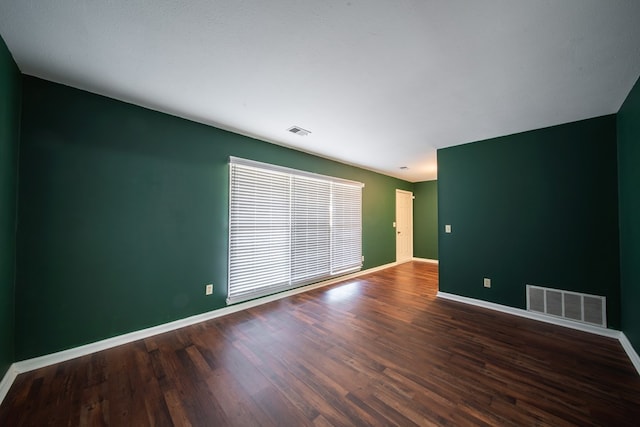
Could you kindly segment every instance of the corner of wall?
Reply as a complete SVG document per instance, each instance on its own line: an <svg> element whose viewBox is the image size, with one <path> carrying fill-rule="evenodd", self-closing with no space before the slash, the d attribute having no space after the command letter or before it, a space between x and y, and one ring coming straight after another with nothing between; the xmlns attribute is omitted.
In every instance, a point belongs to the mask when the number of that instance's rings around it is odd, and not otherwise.
<svg viewBox="0 0 640 427"><path fill-rule="evenodd" d="M640 231L635 224L640 213L640 195L637 191L637 187L640 182L640 170L636 167L640 160L640 106L640 78L638 78L621 107L616 117L617 147L618 175L618 197L620 268L621 318L621 328L630 346L634 348L636 352L640 352L640 312L636 309L640 303L640 266L636 261L640 255Z"/></svg>
<svg viewBox="0 0 640 427"><path fill-rule="evenodd" d="M4 211L0 217L0 372L0 376L8 374L15 357L15 294L16 260L17 194L17 175L20 134L21 100L21 74L4 40L0 36L0 92L4 93L0 101L0 205Z"/></svg>

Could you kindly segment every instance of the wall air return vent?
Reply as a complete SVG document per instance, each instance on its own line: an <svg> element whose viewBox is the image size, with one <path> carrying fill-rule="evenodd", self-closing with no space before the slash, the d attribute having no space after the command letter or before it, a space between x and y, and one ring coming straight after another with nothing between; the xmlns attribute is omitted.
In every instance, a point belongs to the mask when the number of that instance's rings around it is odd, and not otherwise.
<svg viewBox="0 0 640 427"><path fill-rule="evenodd" d="M549 288L531 285L526 285L527 311L537 312L543 314L598 326L606 327L606 297Z"/></svg>
<svg viewBox="0 0 640 427"><path fill-rule="evenodd" d="M288 129L288 131L301 136L306 136L310 134L311 132L302 128L298 126L292 126L292 127Z"/></svg>

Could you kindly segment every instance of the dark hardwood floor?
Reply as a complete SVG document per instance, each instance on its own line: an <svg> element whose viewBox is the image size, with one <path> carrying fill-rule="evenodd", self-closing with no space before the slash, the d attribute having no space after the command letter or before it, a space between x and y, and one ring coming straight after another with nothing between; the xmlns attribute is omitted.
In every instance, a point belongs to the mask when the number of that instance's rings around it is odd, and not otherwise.
<svg viewBox="0 0 640 427"><path fill-rule="evenodd" d="M0 426L46 425L177 426L353 426L365 425L548 426L591 425L615 426L640 425L640 379L618 341L436 298L437 265L412 262L328 287L322 288L217 319L20 375L0 408Z"/></svg>

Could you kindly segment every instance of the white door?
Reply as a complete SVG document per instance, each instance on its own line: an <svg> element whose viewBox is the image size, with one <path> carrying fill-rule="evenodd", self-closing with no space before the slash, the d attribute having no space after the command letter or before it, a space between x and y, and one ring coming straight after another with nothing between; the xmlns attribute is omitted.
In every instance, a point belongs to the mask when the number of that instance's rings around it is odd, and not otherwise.
<svg viewBox="0 0 640 427"><path fill-rule="evenodd" d="M412 192L401 190L396 190L396 262L403 262L413 259L413 196Z"/></svg>

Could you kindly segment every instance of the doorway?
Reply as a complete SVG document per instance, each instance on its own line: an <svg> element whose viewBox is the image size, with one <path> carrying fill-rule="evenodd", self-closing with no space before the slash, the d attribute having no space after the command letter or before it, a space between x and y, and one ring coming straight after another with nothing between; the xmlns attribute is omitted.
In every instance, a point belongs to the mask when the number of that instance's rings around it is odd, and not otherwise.
<svg viewBox="0 0 640 427"><path fill-rule="evenodd" d="M413 193L409 191L401 190L396 189L396 262L400 263L412 260L413 256Z"/></svg>

